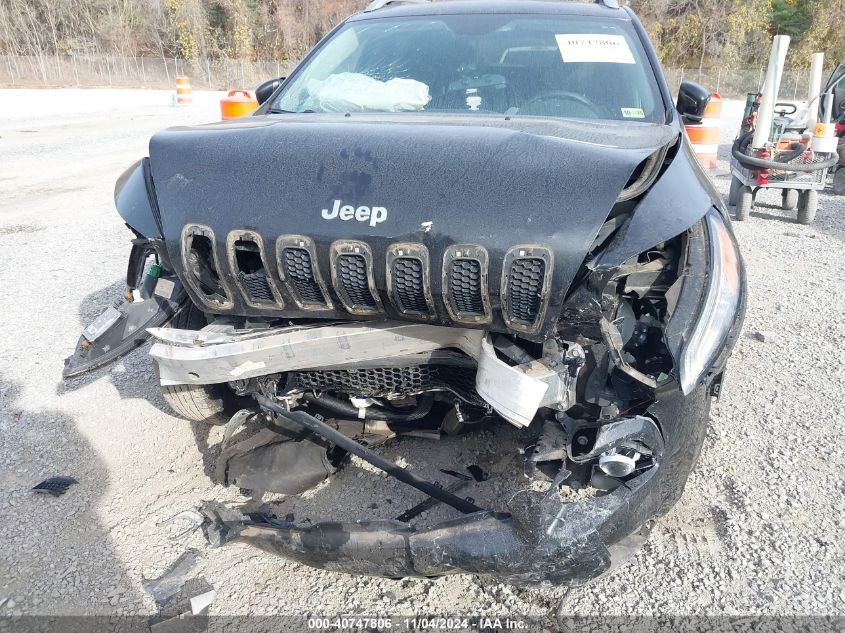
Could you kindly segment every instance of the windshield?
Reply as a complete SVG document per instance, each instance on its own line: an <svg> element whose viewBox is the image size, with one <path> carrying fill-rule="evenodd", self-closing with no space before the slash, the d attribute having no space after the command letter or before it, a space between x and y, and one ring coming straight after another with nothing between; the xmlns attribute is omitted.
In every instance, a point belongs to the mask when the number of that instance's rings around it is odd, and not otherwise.
<svg viewBox="0 0 845 633"><path fill-rule="evenodd" d="M663 122L665 114L653 72L629 21L574 16L496 15L449 15L394 19L373 19L350 22L340 29L296 72L272 106L274 112L422 112L494 114L654 122Z"/></svg>

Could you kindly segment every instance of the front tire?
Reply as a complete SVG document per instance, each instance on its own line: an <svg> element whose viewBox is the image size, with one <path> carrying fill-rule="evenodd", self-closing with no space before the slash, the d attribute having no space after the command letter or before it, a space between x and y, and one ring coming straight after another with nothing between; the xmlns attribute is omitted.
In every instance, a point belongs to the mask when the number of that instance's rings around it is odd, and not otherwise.
<svg viewBox="0 0 845 633"><path fill-rule="evenodd" d="M160 385L161 392L170 409L179 417L195 422L200 422L212 425L225 425L237 411L250 404L249 399L237 396L226 384L217 384L213 385ZM206 325L205 315L190 302L175 315L169 326L177 329L198 330ZM155 376L159 379L159 369L154 360Z"/></svg>

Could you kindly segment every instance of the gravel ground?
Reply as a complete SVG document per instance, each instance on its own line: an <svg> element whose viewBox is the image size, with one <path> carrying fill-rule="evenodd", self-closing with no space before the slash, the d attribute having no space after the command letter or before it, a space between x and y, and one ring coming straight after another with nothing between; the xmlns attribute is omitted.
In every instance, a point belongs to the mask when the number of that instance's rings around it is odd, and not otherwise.
<svg viewBox="0 0 845 633"><path fill-rule="evenodd" d="M175 529L159 522L206 499L237 500L237 492L212 485L205 472L202 454L220 441L220 430L194 426L169 415L153 378L145 347L111 367L65 384L61 379L62 359L70 353L81 328L122 291L129 234L112 208L112 186L120 171L144 154L150 133L170 125L214 120L218 93L198 93L193 108L169 108L167 92L118 90L19 91L0 91L0 290L0 527L0 614L155 614L157 605L142 587L141 579L156 577L190 546L201 552L193 575L217 589L211 614L511 614L552 619L556 614L601 615L840 615L845 614L845 459L843 453L845 366L845 199L823 194L816 223L806 228L778 208L779 196L765 192L750 221L735 225L747 265L750 294L745 331L734 355L722 400L716 405L703 454L680 503L659 524L630 565L588 587L570 591L485 584L470 576L403 581L353 577L310 569L239 544L208 551L199 536L172 541ZM420 499L356 462L319 491L280 506L298 519L357 515L375 499L379 516L392 516ZM516 465L516 456L494 452L495 444L516 442L516 433L504 426L496 431L435 443L407 439L385 450L393 458L402 454L416 471L426 473L424 462L447 450L459 466L474 463L504 476ZM60 499L36 495L28 490L47 476L70 474L80 482ZM723 143L728 143L737 129L741 103L727 103ZM502 493L493 479L467 492L480 499ZM727 192L725 176L714 179L721 192Z"/></svg>

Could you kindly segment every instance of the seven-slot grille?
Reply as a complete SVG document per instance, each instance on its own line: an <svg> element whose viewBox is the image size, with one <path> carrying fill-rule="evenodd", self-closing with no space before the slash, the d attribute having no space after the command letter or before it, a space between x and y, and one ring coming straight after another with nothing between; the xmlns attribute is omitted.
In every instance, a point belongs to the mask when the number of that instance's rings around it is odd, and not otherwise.
<svg viewBox="0 0 845 633"><path fill-rule="evenodd" d="M310 253L305 248L291 247L283 248L283 262L285 275L294 291L301 302L313 304L325 304L324 296L316 280Z"/></svg>
<svg viewBox="0 0 845 633"><path fill-rule="evenodd" d="M530 325L536 322L542 306L542 297L546 272L546 263L542 258L526 257L514 259L511 265L508 277L509 312L512 319L523 324Z"/></svg>
<svg viewBox="0 0 845 633"><path fill-rule="evenodd" d="M338 256L336 266L336 278L339 286L346 294L352 307L357 308L377 309L377 303L370 290L367 269L367 260L362 254L342 254Z"/></svg>
<svg viewBox="0 0 845 633"><path fill-rule="evenodd" d="M400 311L408 313L427 314L429 310L425 295L423 262L417 257L398 257L393 260L392 279L392 290Z"/></svg>
<svg viewBox="0 0 845 633"><path fill-rule="evenodd" d="M388 247L385 275L386 291L395 310L407 316L430 320L437 317L429 276L433 268L440 269L440 290L449 317L454 321L472 324L490 323L492 316L488 285L488 253L483 247L470 245L452 245L444 251L441 265L432 265L427 248L423 244L403 243ZM537 333L543 325L551 284L553 253L544 245L515 246L505 254L499 291L502 317L509 328L520 331ZM375 279L379 274L369 246L365 242L337 241L330 249L332 285L347 312L362 315L384 313L385 309L375 285ZM313 240L305 236L281 236L276 245L278 271L290 294L302 310L336 310L323 282ZM235 240L229 263L248 304L256 308L284 309L283 299L263 265L265 261L259 238L244 230L230 232L230 240ZM186 269L190 270L187 254L183 252Z"/></svg>
<svg viewBox="0 0 845 633"><path fill-rule="evenodd" d="M448 278L448 296L455 312L471 315L482 315L486 312L482 294L481 263L475 259L456 259L449 263Z"/></svg>

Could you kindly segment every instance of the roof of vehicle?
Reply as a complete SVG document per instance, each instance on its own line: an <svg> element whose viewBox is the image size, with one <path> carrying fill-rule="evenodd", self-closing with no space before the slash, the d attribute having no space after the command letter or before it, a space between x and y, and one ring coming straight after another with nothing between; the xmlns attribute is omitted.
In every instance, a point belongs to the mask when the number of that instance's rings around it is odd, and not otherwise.
<svg viewBox="0 0 845 633"><path fill-rule="evenodd" d="M589 2L569 2L557 0L448 0L436 2L410 3L392 3L380 9L356 14L349 19L353 21L389 17L473 14L537 14L560 15L582 15L629 20L629 15L625 10L611 8L601 3Z"/></svg>

